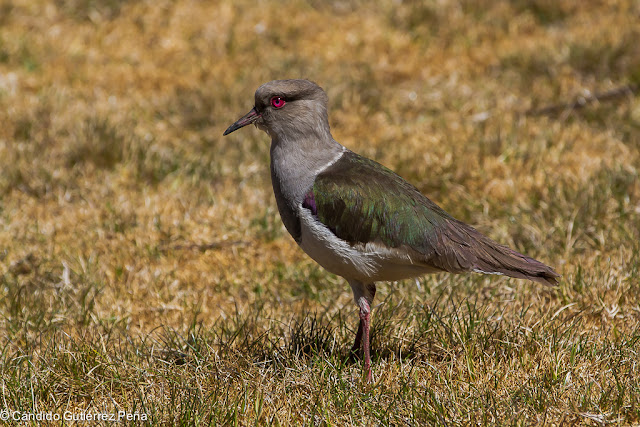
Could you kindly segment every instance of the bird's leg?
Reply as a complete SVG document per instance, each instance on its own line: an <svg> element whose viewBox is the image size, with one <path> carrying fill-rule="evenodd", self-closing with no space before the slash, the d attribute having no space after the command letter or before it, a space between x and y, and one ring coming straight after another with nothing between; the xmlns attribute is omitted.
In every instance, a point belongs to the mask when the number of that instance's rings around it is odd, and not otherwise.
<svg viewBox="0 0 640 427"><path fill-rule="evenodd" d="M356 335L354 343L351 349L351 353L358 353L362 346L363 324L362 318L359 323L358 329ZM375 296L376 290L375 284L366 285L367 290L370 295L369 296L372 303Z"/></svg>
<svg viewBox="0 0 640 427"><path fill-rule="evenodd" d="M367 383L372 381L371 365L370 352L370 306L368 302L363 298L359 304L360 306L360 324L362 327L363 349L364 357L364 370L366 377Z"/></svg>
<svg viewBox="0 0 640 427"><path fill-rule="evenodd" d="M355 301L359 308L359 313L360 321L354 344L352 351L357 351L362 346L364 357L364 370L367 383L372 381L370 349L370 331L371 305L375 296L376 288L374 283L366 284L356 281L349 281L353 291Z"/></svg>
<svg viewBox="0 0 640 427"><path fill-rule="evenodd" d="M351 349L351 353L355 354L356 353L361 349L361 343L363 331L363 322L364 321L360 320L354 343Z"/></svg>

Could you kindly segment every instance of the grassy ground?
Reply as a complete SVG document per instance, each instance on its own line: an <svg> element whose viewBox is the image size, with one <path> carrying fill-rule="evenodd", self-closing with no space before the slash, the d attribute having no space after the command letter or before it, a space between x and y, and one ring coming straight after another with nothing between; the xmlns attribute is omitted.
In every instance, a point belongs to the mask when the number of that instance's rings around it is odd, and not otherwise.
<svg viewBox="0 0 640 427"><path fill-rule="evenodd" d="M357 1L174 1L0 1L0 410L50 414L114 413L145 414L150 424L318 425L629 424L640 423L640 181L640 98L631 94L545 115L524 115L527 110L567 103L640 81L640 7L637 2L512 1L372 2ZM252 107L254 89L265 80L308 77L328 90L333 137L350 148L391 167L454 215L493 237L555 267L563 276L557 289L500 277L434 275L414 281L380 284L373 325L374 385L361 384L361 362L347 357L359 318L346 282L322 270L297 248L280 223L269 181L267 136L252 128L221 138L224 129Z"/></svg>

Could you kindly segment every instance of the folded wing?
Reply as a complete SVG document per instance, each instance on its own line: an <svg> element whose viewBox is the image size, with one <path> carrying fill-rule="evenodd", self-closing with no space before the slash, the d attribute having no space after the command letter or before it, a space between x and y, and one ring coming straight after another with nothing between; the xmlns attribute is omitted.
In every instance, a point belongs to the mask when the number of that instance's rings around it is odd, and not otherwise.
<svg viewBox="0 0 640 427"><path fill-rule="evenodd" d="M472 227L454 218L422 194L413 186L392 171L377 163L348 151L340 159L317 177L313 187L306 196L303 206L308 209L338 237L353 245L373 243L409 253L413 261L431 269L456 273L472 271L527 279L550 285L556 284L559 276L552 268L534 259L521 254L484 236Z"/></svg>

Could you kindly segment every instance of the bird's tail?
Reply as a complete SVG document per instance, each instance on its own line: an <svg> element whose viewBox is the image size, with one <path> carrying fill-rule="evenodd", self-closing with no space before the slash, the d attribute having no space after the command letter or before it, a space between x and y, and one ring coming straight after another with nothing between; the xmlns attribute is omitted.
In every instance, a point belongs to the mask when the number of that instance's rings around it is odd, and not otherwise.
<svg viewBox="0 0 640 427"><path fill-rule="evenodd" d="M471 271L488 274L495 274L530 280L551 286L556 285L560 276L550 267L541 262L520 253L506 246L499 244L485 236L473 228L459 221L451 222L446 234L441 236L451 241L442 247L448 248L434 260L436 265L444 271L455 272Z"/></svg>
<svg viewBox="0 0 640 427"><path fill-rule="evenodd" d="M476 249L476 259L474 264L473 271L491 274L499 274L517 278L527 279L547 285L552 286L556 285L560 276L552 268L537 260L522 254L508 247L499 244L483 236L484 240Z"/></svg>

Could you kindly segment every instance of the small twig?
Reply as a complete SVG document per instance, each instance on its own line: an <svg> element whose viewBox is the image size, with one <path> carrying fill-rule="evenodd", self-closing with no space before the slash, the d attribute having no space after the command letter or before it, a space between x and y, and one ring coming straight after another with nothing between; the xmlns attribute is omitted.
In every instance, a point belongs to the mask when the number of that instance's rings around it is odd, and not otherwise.
<svg viewBox="0 0 640 427"><path fill-rule="evenodd" d="M601 93L597 93L587 96L582 96L570 103L557 104L537 109L532 109L525 111L526 115L534 116L545 115L551 115L583 108L591 103L611 100L626 96L632 96L636 94L639 89L638 85L630 84Z"/></svg>

